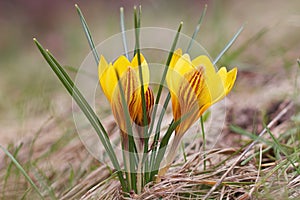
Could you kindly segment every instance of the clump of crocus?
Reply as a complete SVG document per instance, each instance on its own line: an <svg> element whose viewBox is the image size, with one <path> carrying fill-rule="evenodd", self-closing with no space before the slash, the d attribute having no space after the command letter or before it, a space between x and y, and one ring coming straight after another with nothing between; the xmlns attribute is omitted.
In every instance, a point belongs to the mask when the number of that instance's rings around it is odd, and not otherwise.
<svg viewBox="0 0 300 200"><path fill-rule="evenodd" d="M182 49L174 51L177 44L182 25L181 21L176 34L166 63L167 68L163 72L156 98L156 103L160 101L163 84L166 80L170 94L169 93L163 106L167 107L170 99L172 100L173 119L165 133L161 133L161 124L166 123L163 119L165 112L161 112L158 120L151 119L151 114L154 103L154 96L152 90L149 86L149 67L144 57L140 52L140 21L141 6L138 10L134 7L135 41L134 57L130 61L126 41L123 7L120 10L120 14L123 43L126 56L121 56L112 63L108 63L103 56L99 57L85 20L78 6L76 5L79 16L98 67L99 81L103 91L111 106L114 117L120 129L124 169L117 158L113 144L109 139L109 135L94 111L71 79L50 52L43 48L38 41L34 40L45 59L69 93L74 99L96 132L111 161L116 172L125 196L129 197L132 192L139 194L144 186L152 181L157 180L166 173L174 159L180 141L185 132L193 125L210 106L224 98L232 90L237 74L237 68L232 69L228 73L225 67L217 71L207 56L201 55L192 60L188 54L182 55ZM205 7L189 45L188 52L201 25L202 18L206 11ZM154 107L152 118L156 117L158 107ZM172 143L168 142L175 131ZM240 31L239 31L229 44L233 42ZM219 57L227 50L227 45ZM165 156L167 145L169 150ZM166 162L162 165L163 157Z"/></svg>
<svg viewBox="0 0 300 200"><path fill-rule="evenodd" d="M188 54L182 55L182 50L178 49L173 55L167 75L166 79L171 95L174 121L181 120L181 124L175 128L175 136L172 145L166 158L166 165L160 170L159 175L160 176L166 173L172 162L176 154L175 153L178 147L180 141L185 132L193 125L210 106L224 98L231 90L236 79L237 72L237 68L234 68L228 72L224 66L216 72L215 68L209 58L205 55L201 55L192 60Z"/></svg>

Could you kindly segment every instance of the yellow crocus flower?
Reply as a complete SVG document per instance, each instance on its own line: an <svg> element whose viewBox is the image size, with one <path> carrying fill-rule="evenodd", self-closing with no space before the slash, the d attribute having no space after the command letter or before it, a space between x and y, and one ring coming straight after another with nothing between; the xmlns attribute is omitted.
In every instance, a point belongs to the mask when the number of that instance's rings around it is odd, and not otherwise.
<svg viewBox="0 0 300 200"><path fill-rule="evenodd" d="M113 114L120 128L122 133L125 134L127 129L126 124L124 111L124 107L122 104L122 99L119 86L118 85L118 81L121 83L131 119L131 122L135 122L138 126L142 126L144 121L143 118L142 102L141 93L141 86L139 74L138 63L138 58L136 53L131 62L124 56L120 56L113 64L111 63L108 64L104 57L101 56L98 69L99 77L100 84L102 88L105 95L109 101L111 105ZM150 112L154 102L153 94L151 89L148 85L149 81L149 72L148 65L142 54L140 57L141 61L141 65L144 85L144 89L146 108L147 117L148 124L150 121ZM117 72L119 76L119 80L116 73Z"/></svg>
<svg viewBox="0 0 300 200"><path fill-rule="evenodd" d="M174 52L166 78L167 84L171 94L172 106L174 121L181 120L180 124L175 128L175 135L172 143L170 146L169 151L165 159L165 163L159 171L156 180L158 183L161 177L166 173L174 159L181 139L183 135L200 117L209 107L226 96L231 90L236 79L237 72L237 68L232 69L228 73L225 67L222 67L217 73L212 63L208 57L204 55L199 56L191 61L189 54L182 55L182 51L180 48Z"/></svg>
<svg viewBox="0 0 300 200"><path fill-rule="evenodd" d="M182 121L176 129L175 134L180 135L184 134L188 128L192 126L209 107L226 96L232 88L236 79L237 72L237 68L232 69L228 73L225 67L222 67L217 73L212 63L208 57L204 55L199 56L191 61L190 56L187 54L182 55L181 49L179 49L174 52L166 79L171 95L174 120L177 121L186 114L188 115L188 119Z"/></svg>

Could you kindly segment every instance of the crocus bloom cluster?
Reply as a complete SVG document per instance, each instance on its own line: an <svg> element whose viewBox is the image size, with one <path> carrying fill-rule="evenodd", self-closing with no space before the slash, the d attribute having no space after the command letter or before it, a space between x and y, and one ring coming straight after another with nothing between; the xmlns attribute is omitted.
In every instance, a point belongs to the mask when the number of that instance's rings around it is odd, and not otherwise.
<svg viewBox="0 0 300 200"><path fill-rule="evenodd" d="M170 63L168 72L166 78L167 83L171 96L174 121L180 120L180 124L175 128L175 136L165 160L166 162L164 167L162 167L158 173L158 178L165 174L174 159L180 141L183 135L200 117L210 106L224 98L231 90L236 79L237 71L237 67L227 72L225 66L216 71L210 59L206 55L201 55L192 60L188 54L182 54L182 50L178 49L174 53ZM119 80L124 92L124 96L126 101L132 122L136 123L137 125L142 126L144 121L143 116L141 92L141 86L138 67L138 58L136 54L131 63L125 56L121 56L113 63L108 63L102 55L99 64L99 80L104 93L109 101L112 107L113 114L121 130L123 138L126 138L126 124L122 102L120 87L118 85ZM141 54L141 67L143 76L147 121L150 122L151 111L154 101L152 90L148 85L149 81L149 71L147 62ZM117 76L119 73L119 79Z"/></svg>

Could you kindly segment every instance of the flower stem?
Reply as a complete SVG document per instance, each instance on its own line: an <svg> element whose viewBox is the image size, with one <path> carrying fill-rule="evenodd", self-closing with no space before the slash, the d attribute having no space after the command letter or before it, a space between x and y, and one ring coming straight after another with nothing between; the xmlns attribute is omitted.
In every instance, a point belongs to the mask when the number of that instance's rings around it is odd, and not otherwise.
<svg viewBox="0 0 300 200"><path fill-rule="evenodd" d="M172 163L176 156L176 153L178 149L180 141L181 141L182 135L178 135L180 134L176 135L175 136L173 140L170 148L166 157L164 167L159 170L158 175L155 181L157 182L157 183L161 181L161 177L165 175L168 170L171 166Z"/></svg>
<svg viewBox="0 0 300 200"><path fill-rule="evenodd" d="M205 134L204 123L203 116L201 116L200 119L201 127L203 142L203 149L204 155L203 153L204 164L203 162L204 166L203 169L206 170L206 139Z"/></svg>
<svg viewBox="0 0 300 200"><path fill-rule="evenodd" d="M143 157L143 153L141 153L143 152L139 153L139 161L137 171L137 194L140 194L142 190L142 173Z"/></svg>

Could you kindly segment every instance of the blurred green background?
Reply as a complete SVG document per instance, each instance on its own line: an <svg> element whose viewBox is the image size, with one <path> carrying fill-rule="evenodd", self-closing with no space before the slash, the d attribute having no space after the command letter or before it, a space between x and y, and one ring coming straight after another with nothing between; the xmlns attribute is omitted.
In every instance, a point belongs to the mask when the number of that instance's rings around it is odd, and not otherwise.
<svg viewBox="0 0 300 200"><path fill-rule="evenodd" d="M1 127L0 142L2 144L18 140L26 135L30 134L41 126L43 119L50 115L60 115L65 105L71 105L71 100L38 51L32 40L34 36L59 59L62 64L78 68L85 57L89 52L89 47L84 35L74 4L78 4L84 14L96 43L99 43L112 35L120 32L119 17L119 9L122 5L125 9L126 28L131 29L133 25L133 14L132 9L134 5L142 4L142 26L163 27L176 30L180 21L184 21L183 33L191 35L205 4L208 4L208 11L197 40L208 50L212 57L215 57L237 31L241 25L245 24L245 30L228 53L221 62L231 66L236 65L242 70L256 71L260 73L282 73L282 69L288 74L293 72L292 68L296 65L296 60L299 56L300 44L300 1L296 0L284 1L277 0L273 1L269 0L265 1L256 0L252 1L236 1L232 0L218 1L191 0L187 1L158 0L136 1L101 1L97 0L79 1L43 0L0 0L0 7L0 123ZM284 74L281 78L286 78Z"/></svg>

